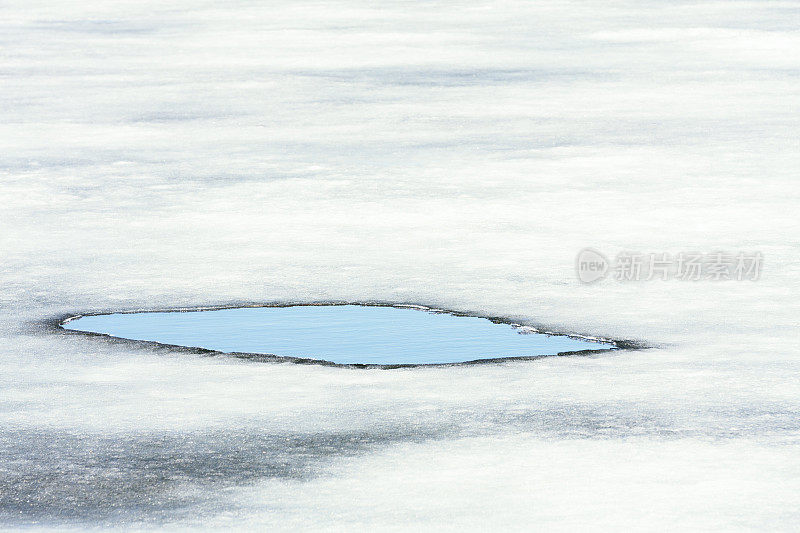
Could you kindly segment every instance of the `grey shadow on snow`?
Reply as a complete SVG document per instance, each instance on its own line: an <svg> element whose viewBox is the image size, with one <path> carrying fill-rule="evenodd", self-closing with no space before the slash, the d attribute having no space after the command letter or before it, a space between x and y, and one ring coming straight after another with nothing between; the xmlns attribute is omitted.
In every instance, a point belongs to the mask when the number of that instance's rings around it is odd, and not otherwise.
<svg viewBox="0 0 800 533"><path fill-rule="evenodd" d="M798 411L781 404L742 412L740 408L681 410L642 407L633 403L599 405L553 402L539 406L494 405L476 409L399 410L395 405L363 412L364 418L379 421L400 417L396 424L359 430L306 433L266 433L251 429L213 430L135 434L85 434L60 430L2 429L0 435L0 523L23 525L145 525L197 519L214 514L236 512L238 502L224 496L232 489L268 479L302 482L327 474L326 466L337 459L356 458L397 444L441 441L446 454L446 440L508 433L526 435L533 440L609 439L622 441L629 438L688 439L718 442L734 438L754 438L766 443L785 443L787 432L795 436L800 429Z"/></svg>
<svg viewBox="0 0 800 533"><path fill-rule="evenodd" d="M240 429L181 433L175 432L144 435L103 435L41 430L0 430L0 523L23 525L131 525L162 522L230 509L231 504L223 496L226 489L270 478L303 481L318 475L329 461L341 457L354 456L391 443L422 441L447 432L418 427L401 430L391 428L375 431L364 431L302 434L266 434Z"/></svg>

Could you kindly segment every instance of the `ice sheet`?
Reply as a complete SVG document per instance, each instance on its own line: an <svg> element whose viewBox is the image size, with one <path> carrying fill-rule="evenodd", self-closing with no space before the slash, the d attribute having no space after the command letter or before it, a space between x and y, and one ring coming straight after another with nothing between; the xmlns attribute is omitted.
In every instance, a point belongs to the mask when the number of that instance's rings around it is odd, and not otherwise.
<svg viewBox="0 0 800 533"><path fill-rule="evenodd" d="M0 288L0 520L4 526L195 527L505 529L793 529L798 522L800 386L797 342L799 251L797 134L800 60L796 2L428 3L116 3L32 2L0 5ZM659 349L486 366L383 371L247 362L57 333L52 324L70 314L170 307L325 300L406 302L510 319L555 330L648 341ZM574 257L586 245L604 252L762 251L765 271L756 282L602 282L586 286L574 278Z"/></svg>

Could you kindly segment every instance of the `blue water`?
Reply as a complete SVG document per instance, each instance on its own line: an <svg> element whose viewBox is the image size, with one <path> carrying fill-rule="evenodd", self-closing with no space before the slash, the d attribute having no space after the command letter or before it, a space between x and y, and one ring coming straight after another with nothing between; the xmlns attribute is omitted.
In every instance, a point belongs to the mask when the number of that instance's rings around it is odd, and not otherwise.
<svg viewBox="0 0 800 533"><path fill-rule="evenodd" d="M205 311L124 313L81 317L64 324L65 329L108 334L117 337L193 347L199 347L225 352L248 352L324 360L341 364L435 364L472 361L481 359L546 355L589 349L610 349L613 345L566 337L541 334L523 334L508 324L497 324L482 318L456 316L444 313L433 313L415 309L372 306L343 305L241 308Z"/></svg>

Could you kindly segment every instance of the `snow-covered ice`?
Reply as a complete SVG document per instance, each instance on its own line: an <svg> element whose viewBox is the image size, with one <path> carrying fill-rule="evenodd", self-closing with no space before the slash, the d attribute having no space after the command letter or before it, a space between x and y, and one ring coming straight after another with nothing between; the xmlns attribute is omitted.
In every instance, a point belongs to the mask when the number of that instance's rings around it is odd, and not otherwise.
<svg viewBox="0 0 800 533"><path fill-rule="evenodd" d="M0 523L4 527L238 528L309 529L792 530L800 520L799 199L800 40L798 2L313 2L33 2L0 5ZM266 302L327 300L406 302L516 320L554 330L645 341L658 349L470 367L368 370L250 362L57 333L55 320L76 313ZM765 266L759 281L577 282L574 256L587 245L604 252L761 251Z"/></svg>

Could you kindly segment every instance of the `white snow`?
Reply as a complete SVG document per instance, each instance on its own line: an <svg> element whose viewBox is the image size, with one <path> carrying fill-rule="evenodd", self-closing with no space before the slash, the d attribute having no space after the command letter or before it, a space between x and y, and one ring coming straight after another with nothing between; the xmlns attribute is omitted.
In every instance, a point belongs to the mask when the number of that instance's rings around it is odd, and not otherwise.
<svg viewBox="0 0 800 533"><path fill-rule="evenodd" d="M800 521L800 413L798 151L800 45L798 2L499 2L183 3L37 1L0 5L0 522L3 526L200 527L341 529L477 529L790 530ZM453 368L376 371L249 363L52 333L41 321L80 312L261 302L322 300L403 302L507 317L555 330L647 341L660 348L601 356ZM587 245L603 252L761 251L766 265L757 282L661 282L579 284L573 258Z"/></svg>

